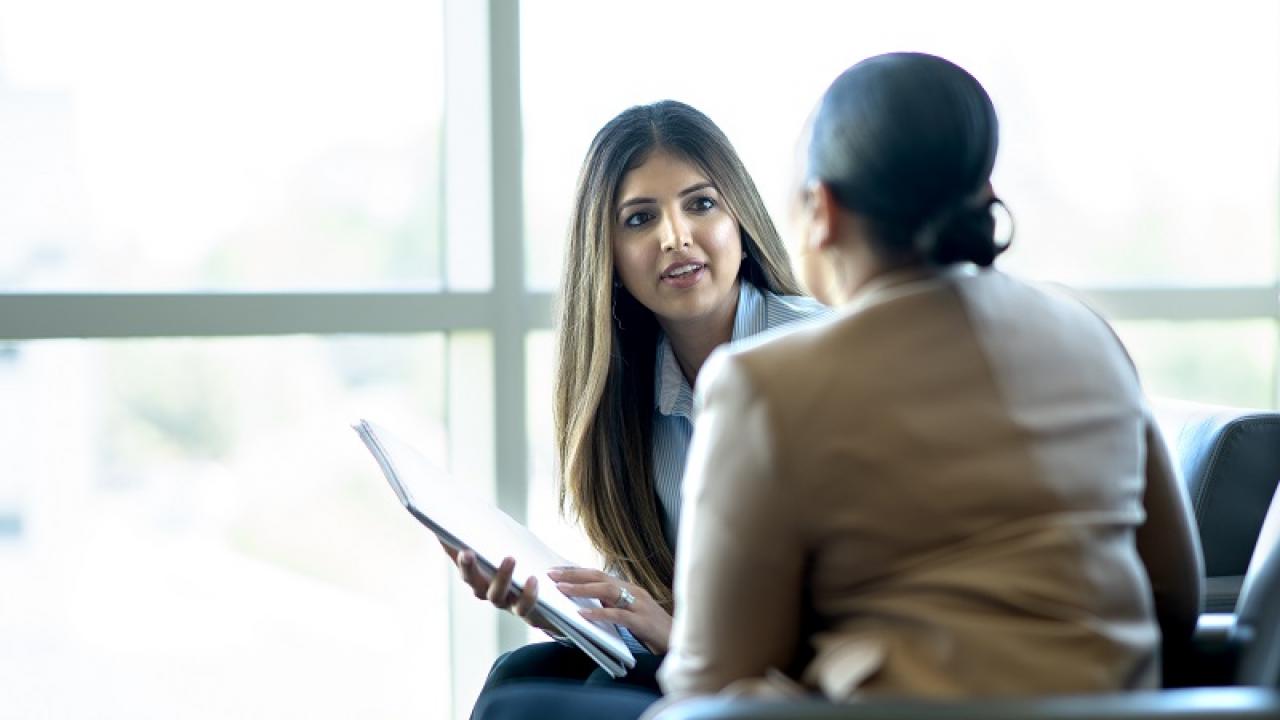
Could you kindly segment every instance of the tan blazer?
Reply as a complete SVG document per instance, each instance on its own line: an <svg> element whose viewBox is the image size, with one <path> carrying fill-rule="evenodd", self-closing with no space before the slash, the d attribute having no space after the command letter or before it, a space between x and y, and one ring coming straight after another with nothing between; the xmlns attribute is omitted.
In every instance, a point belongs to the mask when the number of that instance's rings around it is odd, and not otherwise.
<svg viewBox="0 0 1280 720"><path fill-rule="evenodd" d="M1186 633L1194 626L1200 598L1200 555L1187 507L1126 352L1105 322L1078 302L993 271L954 271L890 275L867 288L829 323L713 356L697 383L700 412L687 466L675 585L676 610L671 649L659 675L663 688L673 698L732 689L755 693L802 687L838 700L871 693L941 697L1069 693L1155 687L1159 678L1157 605L1171 632Z"/></svg>

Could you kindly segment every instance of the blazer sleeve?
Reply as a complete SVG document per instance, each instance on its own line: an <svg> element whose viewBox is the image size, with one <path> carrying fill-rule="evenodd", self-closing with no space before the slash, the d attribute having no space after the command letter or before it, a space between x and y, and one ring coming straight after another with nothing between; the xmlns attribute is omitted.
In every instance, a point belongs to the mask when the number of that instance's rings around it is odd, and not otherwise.
<svg viewBox="0 0 1280 720"><path fill-rule="evenodd" d="M1146 482L1143 501L1147 519L1137 532L1137 547L1151 581L1157 617L1166 643L1187 641L1194 631L1201 608L1204 570L1202 554L1185 490L1173 466L1165 443L1156 425L1148 412L1145 432L1147 449Z"/></svg>
<svg viewBox="0 0 1280 720"><path fill-rule="evenodd" d="M699 380L697 419L683 481L683 497L674 585L676 611L669 653L659 672L660 684L671 700L720 691L735 681L762 679L770 668L787 667L798 639L803 557L802 541L794 521L793 499L775 470L767 400L753 388L745 370L731 354L719 353L711 357Z"/></svg>

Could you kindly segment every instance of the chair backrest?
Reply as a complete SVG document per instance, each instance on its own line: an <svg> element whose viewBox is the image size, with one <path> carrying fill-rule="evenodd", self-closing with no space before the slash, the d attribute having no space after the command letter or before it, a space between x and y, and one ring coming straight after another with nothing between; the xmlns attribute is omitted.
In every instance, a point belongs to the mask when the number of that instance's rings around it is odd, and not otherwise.
<svg viewBox="0 0 1280 720"><path fill-rule="evenodd" d="M1237 684L1273 687L1280 687L1280 492L1276 492L1271 502L1243 583L1237 606L1235 629L1241 650L1237 667Z"/></svg>
<svg viewBox="0 0 1280 720"><path fill-rule="evenodd" d="M1280 479L1280 413L1153 398L1152 405L1155 416L1185 483L1200 533L1208 583L1207 612L1232 612L1266 514Z"/></svg>

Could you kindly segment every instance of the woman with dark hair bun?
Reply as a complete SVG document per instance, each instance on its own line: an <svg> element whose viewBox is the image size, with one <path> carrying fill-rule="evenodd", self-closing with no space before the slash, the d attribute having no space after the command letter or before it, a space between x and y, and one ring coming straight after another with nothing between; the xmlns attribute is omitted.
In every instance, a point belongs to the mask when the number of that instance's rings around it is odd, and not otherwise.
<svg viewBox="0 0 1280 720"><path fill-rule="evenodd" d="M862 62L839 77L824 97L814 118L807 154L809 180L823 183L840 207L862 217L885 265L918 263L940 267L966 261L987 268L1008 245L996 243L991 205L998 203L989 185L998 146L998 121L990 98L975 79L959 67L930 55L902 53L879 56Z"/></svg>
<svg viewBox="0 0 1280 720"><path fill-rule="evenodd" d="M1102 692L1158 686L1160 643L1188 638L1198 617L1202 572L1188 507L1125 350L1105 321L1073 299L1005 275L993 266L1009 240L995 237L991 175L999 142L992 100L970 73L939 57L901 53L873 57L848 69L828 89L810 124L794 213L796 256L806 288L838 312L829 322L712 353L697 379L698 420L685 468L674 585L675 620L659 679L666 696L649 713L694 695L817 695L839 702L880 695L951 698ZM636 717L645 704L620 691L541 688L495 693L485 718Z"/></svg>
<svg viewBox="0 0 1280 720"><path fill-rule="evenodd" d="M675 588L677 614L660 681L669 698L710 693L804 689L840 701L879 694L945 698L1100 692L1159 686L1159 644L1189 637L1200 611L1200 555L1186 502L1126 351L1105 321L1070 297L1009 277L992 266L1009 241L995 236L991 176L999 140L993 102L976 79L952 62L922 53L875 56L848 69L831 85L812 118L794 215L801 278L815 297L839 309L834 321L751 347L713 354L698 380L699 420L686 469Z"/></svg>

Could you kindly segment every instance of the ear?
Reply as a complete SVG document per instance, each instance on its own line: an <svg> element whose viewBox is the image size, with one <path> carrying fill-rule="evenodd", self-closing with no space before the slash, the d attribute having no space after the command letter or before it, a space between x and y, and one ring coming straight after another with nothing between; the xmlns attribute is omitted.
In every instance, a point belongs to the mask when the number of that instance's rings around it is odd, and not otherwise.
<svg viewBox="0 0 1280 720"><path fill-rule="evenodd" d="M810 231L808 239L809 249L819 251L828 249L834 244L842 231L843 215L831 189L826 183L815 181L808 188L809 198L809 223Z"/></svg>

